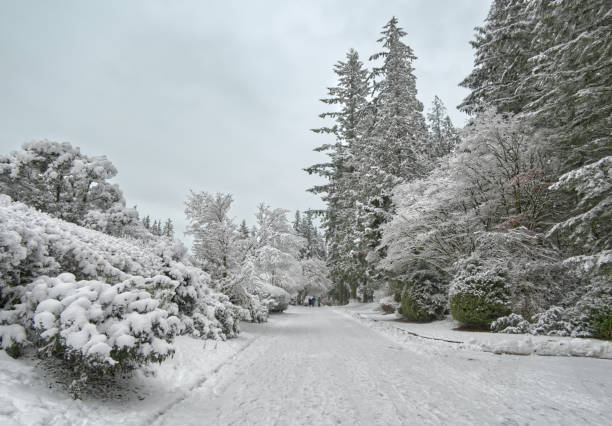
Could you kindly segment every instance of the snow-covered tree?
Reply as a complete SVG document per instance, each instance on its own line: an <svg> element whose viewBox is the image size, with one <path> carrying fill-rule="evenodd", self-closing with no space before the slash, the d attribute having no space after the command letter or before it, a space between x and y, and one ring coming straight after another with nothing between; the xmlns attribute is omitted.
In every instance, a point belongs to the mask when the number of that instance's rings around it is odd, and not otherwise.
<svg viewBox="0 0 612 426"><path fill-rule="evenodd" d="M247 226L246 221L247 220L242 220L238 232L239 230L240 238L245 239L249 238L250 234L250 232Z"/></svg>
<svg viewBox="0 0 612 426"><path fill-rule="evenodd" d="M338 79L337 86L328 89L329 97L320 100L328 105L335 106L335 110L321 114L320 117L334 120L330 126L314 130L315 132L335 136L335 143L325 143L314 151L325 152L330 157L328 162L311 166L305 170L311 174L317 174L327 180L326 184L313 187L310 191L321 196L327 205L323 218L323 226L328 247L327 260L332 278L339 289L351 288L352 296L356 297L357 278L363 269L351 254L354 250L356 234L363 227L356 223L356 208L357 197L355 189L358 185L356 169L362 159L357 154L360 141L364 133L364 111L368 105L367 98L369 93L368 72L364 67L357 52L351 49L346 56L346 61L340 61L333 67ZM348 301L348 292L338 290L336 298L341 301Z"/></svg>
<svg viewBox="0 0 612 426"><path fill-rule="evenodd" d="M476 28L476 38L471 43L475 50L474 68L468 77L463 80L460 85L472 90L459 107L470 115L482 112L494 105L500 113L519 113L532 96L537 97L540 90L530 93L517 90L519 81L527 77L530 72L529 59L535 54L532 35L533 27L537 22L533 20L532 6L537 2L529 0L493 0L484 26Z"/></svg>
<svg viewBox="0 0 612 426"><path fill-rule="evenodd" d="M81 153L78 147L74 147L70 144L43 140L34 142L25 143L20 151L16 151L8 155L0 156L0 192L10 196L13 200L20 201L59 218L75 223L82 223L88 211L97 211L104 212L114 206L126 207L122 193L118 186L109 182L118 172L106 156L90 157Z"/></svg>
<svg viewBox="0 0 612 426"><path fill-rule="evenodd" d="M162 232L163 236L170 238L174 238L174 225L171 219L169 217L164 224L164 226Z"/></svg>
<svg viewBox="0 0 612 426"><path fill-rule="evenodd" d="M235 267L236 257L236 240L238 236L237 229L233 219L228 215L233 199L232 195L219 193L214 195L204 192L196 193L192 191L190 196L186 202L185 214L189 222L186 233L194 237L193 251L196 259L214 280L221 280L227 277L230 270Z"/></svg>
<svg viewBox="0 0 612 426"><path fill-rule="evenodd" d="M441 99L435 95L431 109L427 116L430 140L429 145L429 156L433 161L450 153L459 142L459 134L453 125L451 119L447 114L446 109Z"/></svg>
<svg viewBox="0 0 612 426"><path fill-rule="evenodd" d="M375 166L376 175L380 175L382 189L388 191L398 183L421 176L428 168L428 164L424 164L428 147L427 129L423 115L423 106L417 98L416 79L412 64L416 57L410 47L402 41L407 33L398 25L398 21L394 16L383 28L382 37L378 40L384 50L371 56L370 60L382 59L382 66L373 68L374 92L375 121L368 135L367 155Z"/></svg>
<svg viewBox="0 0 612 426"><path fill-rule="evenodd" d="M373 121L360 147L358 172L359 176L358 194L358 221L363 227L363 232L358 238L362 248L366 251L365 260L369 266L362 285L367 299L383 279L377 267L379 262L385 255L385 247L380 245L383 225L391 219L393 212L391 194L395 186L422 176L431 169L428 143L429 139L424 117L422 113L423 107L416 97L416 80L412 63L416 58L411 48L401 40L406 35L394 16L383 28L382 37L378 40L382 45L383 51L371 56L371 60L382 60L381 66L373 69L372 77L374 81L372 107L374 111Z"/></svg>
<svg viewBox="0 0 612 426"><path fill-rule="evenodd" d="M612 200L612 156L607 156L596 162L571 171L563 175L549 188L561 198L573 200L572 205L567 208L562 221L555 224L546 234L547 238L557 247L569 255L565 262L575 265L583 274L596 273L600 275L609 274L612 269Z"/></svg>

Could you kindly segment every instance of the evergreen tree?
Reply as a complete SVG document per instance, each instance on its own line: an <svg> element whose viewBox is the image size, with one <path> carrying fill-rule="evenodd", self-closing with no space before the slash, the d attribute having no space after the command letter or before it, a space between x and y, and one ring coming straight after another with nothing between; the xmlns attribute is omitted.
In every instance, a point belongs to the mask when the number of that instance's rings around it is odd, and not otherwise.
<svg viewBox="0 0 612 426"><path fill-rule="evenodd" d="M150 217L148 214L147 216L143 218L142 222L145 229L150 230L151 226L151 222Z"/></svg>
<svg viewBox="0 0 612 426"><path fill-rule="evenodd" d="M424 107L416 97L416 78L413 72L412 63L416 58L411 48L401 40L406 34L398 24L398 20L394 17L383 27L382 36L379 40L384 50L371 56L371 60L382 59L382 65L373 69L372 77L374 81L373 122L359 150L359 195L358 222L363 228L363 233L357 238L361 245L361 264L365 260L368 265L368 272L363 278L364 296L367 300L372 293L372 288L377 286L383 278L377 269L378 262L385 256L385 247L379 247L382 234L382 226L392 218L393 210L391 195L393 188L398 185L424 175L431 169L427 129L422 112Z"/></svg>
<svg viewBox="0 0 612 426"><path fill-rule="evenodd" d="M519 81L527 77L530 71L529 59L535 53L531 34L536 23L532 18L529 6L530 0L494 0L483 27L477 27L476 39L470 43L476 50L474 68L470 75L462 81L460 85L472 91L458 107L469 114L474 114L485 111L489 106L495 106L498 112L519 113L530 98L539 96L540 90L536 90L531 93L517 91Z"/></svg>
<svg viewBox="0 0 612 426"><path fill-rule="evenodd" d="M162 235L171 238L175 237L174 236L174 226L172 221L169 217L164 225L162 233Z"/></svg>
<svg viewBox="0 0 612 426"><path fill-rule="evenodd" d="M353 286L353 297L356 297L355 276L360 275L357 271L358 266L352 255L354 247L352 234L357 228L355 221L356 202L355 191L357 184L356 169L360 160L356 154L358 144L363 135L363 116L368 104L367 99L370 88L368 84L368 73L360 60L357 52L351 49L346 56L346 61L339 61L334 67L334 71L338 78L337 86L328 89L329 97L320 100L328 105L336 106L334 111L321 114L320 118L333 119L332 126L312 130L318 133L335 136L334 144L327 143L314 150L328 154L329 162L314 165L304 170L311 174L317 174L326 179L328 183L309 189L314 193L320 195L327 204L323 219L323 225L328 247L327 260L331 276L336 288L335 295L340 302L348 301L348 287Z"/></svg>
<svg viewBox="0 0 612 426"><path fill-rule="evenodd" d="M240 236L242 239L246 239L250 237L250 233L245 220L242 220L238 231L239 231Z"/></svg>
<svg viewBox="0 0 612 426"><path fill-rule="evenodd" d="M426 115L429 126L430 144L430 149L429 154L431 159L434 160L450 153L454 147L458 144L459 139L459 135L446 111L446 109L441 99L435 95L430 112Z"/></svg>
<svg viewBox="0 0 612 426"><path fill-rule="evenodd" d="M297 210L295 214L294 222L292 224L294 231L299 234L300 230L301 220L301 215L299 210Z"/></svg>
<svg viewBox="0 0 612 426"><path fill-rule="evenodd" d="M417 98L416 80L412 63L416 58L411 48L401 40L407 34L398 24L398 20L394 17L383 27L382 36L378 41L384 50L371 56L370 60L383 59L383 64L379 67L374 67L372 75L374 82L374 96L373 103L376 110L374 124L368 135L368 156L381 180L384 187L389 190L397 184L421 176L427 169L427 164L423 164L427 156L427 130L422 112L424 107Z"/></svg>

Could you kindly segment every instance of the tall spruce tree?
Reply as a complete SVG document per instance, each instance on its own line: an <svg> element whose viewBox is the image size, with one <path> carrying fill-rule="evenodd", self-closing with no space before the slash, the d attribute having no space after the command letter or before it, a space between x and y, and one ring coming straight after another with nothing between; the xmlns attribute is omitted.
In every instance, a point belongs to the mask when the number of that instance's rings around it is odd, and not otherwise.
<svg viewBox="0 0 612 426"><path fill-rule="evenodd" d="M365 255L367 270L362 283L364 299L368 299L374 287L378 286L383 278L380 274L377 267L379 261L385 254L385 248L379 246L382 233L382 226L391 219L393 212L391 194L394 187L424 175L431 169L429 140L428 133L423 114L423 105L417 98L416 80L412 63L416 58L411 48L401 40L407 34L398 24L398 20L394 17L383 27L382 36L379 40L384 50L371 56L370 60L382 60L381 67L374 67L371 78L374 82L372 106L370 110L373 115L372 123L357 153L359 168L358 199L359 207L357 211L358 221L363 226L363 233L357 238Z"/></svg>
<svg viewBox="0 0 612 426"><path fill-rule="evenodd" d="M370 89L368 83L368 72L364 67L357 52L351 49L346 56L346 61L339 61L334 67L334 71L338 78L337 86L328 88L328 97L320 100L326 104L335 107L334 111L322 113L319 117L333 120L332 125L312 130L315 132L334 136L336 141L319 146L315 151L324 152L329 156L328 162L311 166L305 170L310 174L316 174L325 178L327 182L323 185L313 187L309 191L320 195L327 204L323 220L328 249L327 260L331 276L335 286L333 293L340 302L348 301L350 287L353 298L356 297L356 278L360 264L354 256L354 239L351 235L359 225L354 222L356 205L354 193L357 178L356 170L359 159L356 153L359 142L362 137L362 127L363 113L367 106L367 97Z"/></svg>

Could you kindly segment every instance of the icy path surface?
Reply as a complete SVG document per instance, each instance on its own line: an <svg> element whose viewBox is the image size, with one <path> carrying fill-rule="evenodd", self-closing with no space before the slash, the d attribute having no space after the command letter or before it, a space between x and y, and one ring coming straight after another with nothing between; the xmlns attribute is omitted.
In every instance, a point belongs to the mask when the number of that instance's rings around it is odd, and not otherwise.
<svg viewBox="0 0 612 426"><path fill-rule="evenodd" d="M455 349L450 346L416 342L400 345L330 308L311 308L291 307L287 313L274 316L268 324L246 326L256 340L186 398L168 409L156 421L156 425L247 424L280 425L302 424L315 425L339 424L380 425L422 424L612 424L612 362L607 360L576 358L499 355Z"/></svg>

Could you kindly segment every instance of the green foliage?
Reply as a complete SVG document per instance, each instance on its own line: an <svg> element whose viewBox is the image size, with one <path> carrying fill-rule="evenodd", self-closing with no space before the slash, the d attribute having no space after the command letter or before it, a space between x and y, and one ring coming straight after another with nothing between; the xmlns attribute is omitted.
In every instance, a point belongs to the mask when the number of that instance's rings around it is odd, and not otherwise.
<svg viewBox="0 0 612 426"><path fill-rule="evenodd" d="M465 293L457 294L451 298L450 305L451 313L454 319L469 327L489 329L491 323L498 318L508 315L511 312L505 304L488 302L485 297L478 296L473 294Z"/></svg>
<svg viewBox="0 0 612 426"><path fill-rule="evenodd" d="M595 329L594 337L607 340L612 340L612 309L608 309L610 310L604 312L600 312L594 315L592 323Z"/></svg>
<svg viewBox="0 0 612 426"><path fill-rule="evenodd" d="M430 270L421 270L413 273L405 283L401 298L401 302L400 313L410 321L425 322L443 318L446 310L446 291L447 287L441 274Z"/></svg>
<svg viewBox="0 0 612 426"><path fill-rule="evenodd" d="M11 345L5 348L6 353L13 358L19 358L22 354L22 345L14 341Z"/></svg>
<svg viewBox="0 0 612 426"><path fill-rule="evenodd" d="M511 314L510 303L510 286L508 282L508 272L507 268L488 261L484 261L478 253L469 258L461 261L457 265L458 271L451 283L450 294L450 308L453 318L468 327L489 328L492 322L498 318Z"/></svg>
<svg viewBox="0 0 612 426"><path fill-rule="evenodd" d="M422 322L428 322L437 319L433 316L426 310L422 308L415 297L409 292L404 292L401 300L401 304L400 313L407 319L411 321Z"/></svg>

